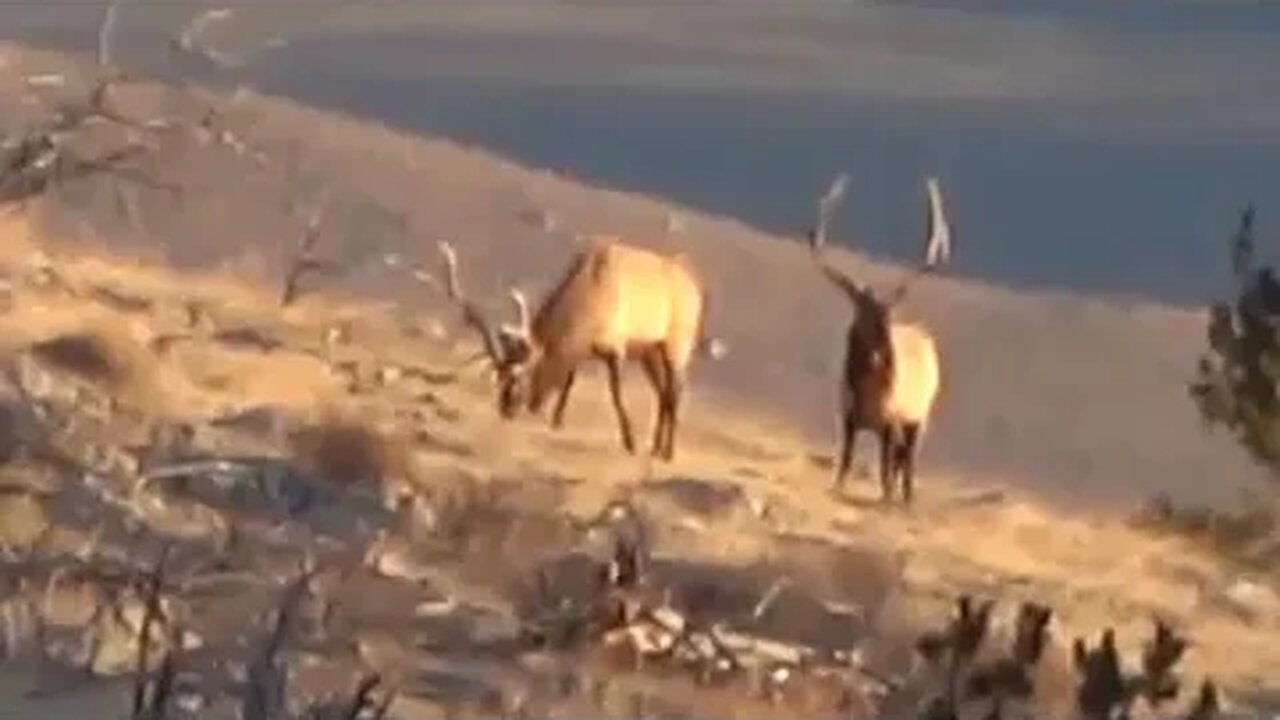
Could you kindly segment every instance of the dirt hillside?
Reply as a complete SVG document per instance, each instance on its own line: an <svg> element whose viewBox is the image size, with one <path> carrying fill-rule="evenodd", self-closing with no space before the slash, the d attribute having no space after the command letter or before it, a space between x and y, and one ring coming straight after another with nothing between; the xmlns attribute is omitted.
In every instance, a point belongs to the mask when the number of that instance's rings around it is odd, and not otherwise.
<svg viewBox="0 0 1280 720"><path fill-rule="evenodd" d="M681 456L674 465L656 465L620 453L607 402L582 392L571 407L572 429L552 431L533 421L504 423L493 412L487 383L480 372L453 373L475 346L446 309L408 313L396 306L314 294L282 313L271 289L247 284L230 273L179 274L138 261L59 250L22 218L4 223L2 270L9 290L0 326L18 383L56 424L34 426L44 441L91 464L87 475L66 474L40 453L9 467L5 498L36 497L36 504L4 500L6 546L39 562L78 556L102 573L115 562L141 563L160 539L174 544L191 587L216 566L244 567L252 578L287 576L303 547L323 559L364 555L368 576L345 569L347 590L365 601L333 600L356 614L323 645L303 643L290 656L342 667L352 646L361 662L406 673L405 717L432 717L450 701L424 679L426 666L499 687L509 703L515 658L490 657L480 669L452 665L470 650L435 646L423 656L412 649L442 631L401 625L418 571L430 578L421 591L479 607L503 607L524 579L565 551L574 523L587 523L612 501L629 501L650 517L655 564L695 587L721 587L721 603L757 603L781 577L788 580L775 618L760 631L803 643L814 637L855 644L878 674L906 671L899 643L941 614L956 593L1047 603L1055 612L1047 704L1068 702L1066 640L1114 626L1127 650L1136 648L1153 615L1168 619L1196 640L1185 668L1190 678L1212 673L1234 704L1271 702L1280 595L1182 539L1153 537L1118 523L1065 518L1025 498L975 493L947 476L930 472L923 500L911 514L888 512L876 503L869 483L834 503L825 483L829 471L788 422L766 420L738 405L705 399L684 430ZM160 479L129 491L131 472L156 472L194 450L198 457L262 458L340 483L335 491L268 483L265 501L246 489L223 497L195 479L177 486ZM230 576L213 588L181 595L187 625L204 638L233 638L271 595L248 593ZM405 484L428 501L427 525L383 525L377 500L359 500L376 477L393 497ZM462 556L435 554L421 572L404 553L413 528L466 543ZM727 710L679 682L688 696L674 707ZM854 618L813 616L815 599L854 610ZM214 641L200 652L221 658L243 646ZM634 385L627 400L638 415L650 406ZM155 444L175 428L188 428L177 446ZM369 660L369 642L398 660ZM357 440L360 431L375 433L378 451ZM738 702L735 714L754 717L762 709ZM388 593L386 604L369 605L370 592ZM636 680L638 692L670 693Z"/></svg>
<svg viewBox="0 0 1280 720"><path fill-rule="evenodd" d="M671 237L664 232L668 202L584 186L554 172L521 168L481 150L438 139L410 137L375 125L250 94L207 99L222 110L227 124L273 158L265 168L190 146L168 157L166 173L196 189L185 202L143 197L145 238L124 225L109 194L80 191L80 216L57 227L74 238L86 219L93 219L94 242L139 247L182 266L228 266L263 275L274 272L301 232L302 218L288 209L325 193L332 201L321 246L348 271L326 286L376 292L403 300L423 296L420 288L388 275L380 260L389 252L430 263L437 239L454 240L478 295L491 298L495 313L504 312L500 287L514 283L535 294L546 287L572 250L574 232L618 232L647 244L690 252L706 275L712 294L711 327L734 348L726 360L697 370L697 390L726 393L788 418L821 449L833 436L833 383L848 311L840 297L819 281L805 253L791 240L766 236L728 218L707 217L679 207L684 229ZM977 485L1006 484L1074 503L1118 500L1128 506L1160 489L1189 500L1235 501L1257 474L1226 437L1205 436L1184 389L1202 341L1201 313L1144 303L1008 290L964 279L941 278L918 287L904 311L935 326L946 358L944 394L925 450L926 465ZM11 100L21 95L20 78L66 65L63 57L6 46L0 87ZM879 282L892 282L900 269L874 265L842 251L839 262ZM137 92L126 101L157 107L177 101L164 93ZM797 208L811 208L814 198L797 196Z"/></svg>
<svg viewBox="0 0 1280 720"><path fill-rule="evenodd" d="M1072 699L1068 642L1113 627L1125 652L1135 652L1155 615L1195 639L1185 665L1189 679L1213 674L1234 706L1274 704L1280 598L1273 587L1193 543L1047 505L1036 492L979 492L1018 477L1026 489L1092 491L1114 483L1130 499L1160 486L1192 495L1227 491L1198 481L1229 454L1202 438L1178 389L1198 334L1193 314L1054 296L1021 295L951 279L921 289L912 310L940 327L951 379L913 512L892 512L876 503L870 482L834 498L823 428L844 310L820 284L799 247L722 220L688 214L684 234L663 236L660 203L584 187L441 141L423 140L262 98L202 98L146 86L120 90L118 101L132 113L200 116L212 105L252 149L173 134L151 168L185 190L118 195L107 182L76 185L0 220L6 457L3 512L5 650L112 677L128 674L145 593L137 579L158 556L172 559L156 590L184 667L201 670L182 695L225 707L256 674L239 663L303 562L309 610L284 650L304 696L372 668L399 688L399 716L443 717L463 706L490 716L535 708L556 716L639 714L636 704L660 702L673 714L766 716L780 707L678 678L609 669L599 657L529 651L529 628L574 605L572 580L598 513L614 501L639 509L650 523L653 569L685 616L759 635L786 648L823 646L875 677L897 703L915 700L910 641L962 592L1001 600L1000 632L1015 602L1030 599L1055 609L1042 701L1056 715ZM498 420L484 374L459 368L476 345L441 298L386 266L387 253L430 263L436 238L454 239L469 289L490 292L498 313L503 283L539 290L574 243L566 227L609 232L646 229L648 242L693 253L716 293L711 324L731 345L730 358L700 369L674 465L621 454L607 405L594 378L576 392L565 429ZM319 253L342 269L283 310L278 303L280 272L319 206ZM1 92L18 99L23 76L69 68L60 57L5 46ZM630 380L627 399L638 419L651 413L643 382ZM14 124L36 111L15 101ZM864 677L856 698L872 703Z"/></svg>

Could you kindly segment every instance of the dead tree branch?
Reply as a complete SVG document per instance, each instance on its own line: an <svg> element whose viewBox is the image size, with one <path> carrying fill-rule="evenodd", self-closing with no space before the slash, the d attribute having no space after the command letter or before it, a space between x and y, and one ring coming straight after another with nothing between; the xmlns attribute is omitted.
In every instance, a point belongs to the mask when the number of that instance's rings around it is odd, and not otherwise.
<svg viewBox="0 0 1280 720"><path fill-rule="evenodd" d="M328 203L329 194L326 190L310 214L294 255L285 271L279 303L281 307L288 307L296 300L300 292L300 283L306 275L314 273L333 274L340 268L337 263L317 256L315 248L320 238L323 219Z"/></svg>
<svg viewBox="0 0 1280 720"><path fill-rule="evenodd" d="M288 679L288 669L280 655L302 601L310 590L311 583L316 571L314 564L306 562L297 577L286 586L276 610L273 623L248 668L246 686L243 691L240 717L244 720L275 720L285 711Z"/></svg>
<svg viewBox="0 0 1280 720"><path fill-rule="evenodd" d="M160 682L166 673L162 673L155 683L150 680L150 658L153 626L160 622L172 625L164 615L161 597L164 586L165 567L171 547L167 545L162 548L156 564L139 585L144 593L144 614L140 623L132 705L132 717L136 719L161 717L147 713L162 705L170 689ZM165 682L172 684L172 667L166 672L170 675Z"/></svg>
<svg viewBox="0 0 1280 720"><path fill-rule="evenodd" d="M47 118L35 126L0 138L0 211L23 211L29 202L50 196L71 183L103 176L149 189L162 190L180 197L181 187L154 177L140 162L161 152L160 133L184 129L202 142L214 142L264 166L268 157L221 124L216 110L210 108L202 118L190 120L178 117L135 118L117 109L111 100L113 88L132 80L117 66L118 32L122 8L127 0L115 0L106 9L97 30L97 63L82 93L54 104ZM231 12L210 10L187 26L176 45L194 50L207 24ZM85 156L82 142L92 127L104 127L115 135L92 135L97 140L113 137L116 147ZM27 77L27 87L72 87L65 74L56 73ZM126 209L132 226L140 224L136 211ZM182 82L177 83L183 91L191 90Z"/></svg>
<svg viewBox="0 0 1280 720"><path fill-rule="evenodd" d="M99 67L104 69L109 67L115 63L113 42L119 9L124 1L118 0L107 7L99 27L98 36L97 60Z"/></svg>

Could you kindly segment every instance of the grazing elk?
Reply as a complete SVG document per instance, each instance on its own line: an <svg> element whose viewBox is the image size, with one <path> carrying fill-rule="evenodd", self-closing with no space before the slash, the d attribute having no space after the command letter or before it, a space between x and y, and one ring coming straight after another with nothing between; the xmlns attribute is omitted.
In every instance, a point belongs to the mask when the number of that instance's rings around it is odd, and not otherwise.
<svg viewBox="0 0 1280 720"><path fill-rule="evenodd" d="M848 296L856 313L848 331L840 391L841 446L835 476L836 489L841 490L854 453L857 432L867 430L877 433L880 440L880 477L884 501L891 501L896 478L900 478L903 501L909 505L913 497L915 461L940 384L940 365L934 337L924 325L893 319L892 310L904 298L913 281L950 259L951 229L944 210L939 183L931 177L926 182L928 201L928 228L924 259L889 295L881 295L829 264L823 250L831 219L847 188L847 175L840 174L820 201L817 224L808 237L813 257L827 278Z"/></svg>
<svg viewBox="0 0 1280 720"><path fill-rule="evenodd" d="M560 392L549 421L553 429L561 426L566 405L580 362L592 356L604 363L624 448L635 453L631 424L622 400L620 370L623 360L639 360L658 398L651 454L670 461L673 457L678 415L688 367L695 351L719 352L717 344L702 337L706 295L700 277L683 255L668 256L623 243L613 236L593 236L590 244L575 256L562 278L532 315L521 292L510 291L520 316L518 326L505 325L495 333L474 305L461 296L458 282L456 254L451 246L441 242L447 273L446 291L463 308L466 320L480 335L498 378L498 408L503 418L512 418L523 408L537 414L550 392Z"/></svg>

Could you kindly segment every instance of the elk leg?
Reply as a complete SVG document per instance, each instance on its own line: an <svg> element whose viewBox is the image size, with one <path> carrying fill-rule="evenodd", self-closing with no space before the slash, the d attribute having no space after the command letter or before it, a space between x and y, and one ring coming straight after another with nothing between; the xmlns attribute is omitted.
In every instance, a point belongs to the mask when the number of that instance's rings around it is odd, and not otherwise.
<svg viewBox="0 0 1280 720"><path fill-rule="evenodd" d="M914 491L914 479L915 461L918 450L920 431L920 426L916 423L910 423L903 426L900 448L900 465L902 480L902 492L904 504L910 505L913 499Z"/></svg>
<svg viewBox="0 0 1280 720"><path fill-rule="evenodd" d="M896 434L892 425L883 425L880 430L880 479L882 491L882 501L886 503L892 502L895 470L895 456Z"/></svg>
<svg viewBox="0 0 1280 720"><path fill-rule="evenodd" d="M645 353L641 358L642 366L654 390L657 401L657 409L650 455L656 455L661 451L663 434L669 415L667 396L667 388L662 365L656 351L652 353Z"/></svg>
<svg viewBox="0 0 1280 720"><path fill-rule="evenodd" d="M835 485L837 490L842 490L856 451L856 444L861 415L856 391L846 383L841 383L840 390L840 431L841 435L838 461L835 477Z"/></svg>
<svg viewBox="0 0 1280 720"><path fill-rule="evenodd" d="M674 457L674 450L675 438L684 383L684 378L675 369L665 348L660 348L659 353L660 362L665 371L667 380L666 387L666 399L667 417L665 446L662 458L670 462Z"/></svg>
<svg viewBox="0 0 1280 720"><path fill-rule="evenodd" d="M568 398L576 377L576 369L569 370L569 372L563 384L555 406L554 405L551 421L551 428L558 429L562 426L564 414Z"/></svg>
<svg viewBox="0 0 1280 720"><path fill-rule="evenodd" d="M843 490L845 479L850 469L854 454L858 429L857 414L856 410L852 408L844 408L841 420L841 443L837 468L835 478L835 485L837 490Z"/></svg>
<svg viewBox="0 0 1280 720"><path fill-rule="evenodd" d="M628 453L635 454L635 448L630 421L624 405L621 391L620 370L620 359L616 354L610 353L601 356L607 368L609 385L613 404L617 415L623 444Z"/></svg>

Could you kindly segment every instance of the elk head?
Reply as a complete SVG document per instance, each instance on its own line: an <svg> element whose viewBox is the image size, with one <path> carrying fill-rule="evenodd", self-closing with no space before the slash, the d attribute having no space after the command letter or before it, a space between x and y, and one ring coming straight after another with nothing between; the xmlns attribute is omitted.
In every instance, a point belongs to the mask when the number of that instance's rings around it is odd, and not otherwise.
<svg viewBox="0 0 1280 720"><path fill-rule="evenodd" d="M511 419L524 405L536 412L545 396L546 382L530 382L545 373L540 362L543 352L531 333L531 317L527 301L522 292L516 289L509 290L509 296L516 309L517 324L503 323L494 328L477 306L464 297L458 275L456 252L450 244L442 241L438 244L445 263L444 289L450 300L461 308L464 321L476 331L482 341L483 351L479 357L488 360L494 372L498 393L498 409L503 418Z"/></svg>
<svg viewBox="0 0 1280 720"><path fill-rule="evenodd" d="M890 372L892 368L892 354L889 350L889 331L893 310L905 297L916 280L934 271L949 260L952 235L951 227L946 215L938 179L931 177L926 179L927 203L927 219L926 242L922 262L905 276L893 291L883 295L832 266L822 255L833 216L847 190L848 176L842 172L835 178L827 192L820 198L816 225L806 234L808 242L815 259L830 281L846 293L854 307L855 319L851 332L857 342L865 348L866 369L877 374Z"/></svg>

